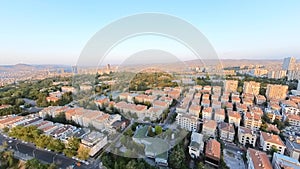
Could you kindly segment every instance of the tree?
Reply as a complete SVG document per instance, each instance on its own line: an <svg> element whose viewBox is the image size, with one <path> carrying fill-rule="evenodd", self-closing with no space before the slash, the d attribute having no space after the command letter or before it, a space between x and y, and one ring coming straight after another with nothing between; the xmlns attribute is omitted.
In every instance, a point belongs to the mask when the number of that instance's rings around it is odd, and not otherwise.
<svg viewBox="0 0 300 169"><path fill-rule="evenodd" d="M65 146L61 141L57 139L53 139L48 145L47 148L56 152L60 153L64 151Z"/></svg>
<svg viewBox="0 0 300 169"><path fill-rule="evenodd" d="M148 132L147 136L151 137L155 136L155 132L154 134L152 126L149 126L148 128Z"/></svg>
<svg viewBox="0 0 300 169"><path fill-rule="evenodd" d="M3 130L4 133L8 133L9 129L8 127L4 127Z"/></svg>
<svg viewBox="0 0 300 169"><path fill-rule="evenodd" d="M158 135L162 133L162 127L157 125L156 127L155 125L155 134Z"/></svg>
<svg viewBox="0 0 300 169"><path fill-rule="evenodd" d="M36 146L40 148L44 148L48 146L48 144L52 141L52 137L45 135L40 135L40 137L38 137L35 141Z"/></svg>
<svg viewBox="0 0 300 169"><path fill-rule="evenodd" d="M273 145L272 145L269 151L272 156L273 156L274 153L280 151L276 148L278 147L276 147Z"/></svg>
<svg viewBox="0 0 300 169"><path fill-rule="evenodd" d="M0 157L1 167L5 168L9 168L15 166L17 163L18 165L18 160L14 159L13 152L9 151L3 151L2 153L1 151Z"/></svg>
<svg viewBox="0 0 300 169"><path fill-rule="evenodd" d="M80 146L77 153L78 154L77 157L82 160L87 160L89 157L90 148L84 147L85 146Z"/></svg>
<svg viewBox="0 0 300 169"><path fill-rule="evenodd" d="M203 162L199 162L198 164L197 162L197 169L204 169L204 165Z"/></svg>
<svg viewBox="0 0 300 169"><path fill-rule="evenodd" d="M69 140L68 138L68 143L66 144L66 148L64 150L65 155L69 157L72 157L77 155L77 152L79 148L80 144L80 140L78 138L72 137Z"/></svg>
<svg viewBox="0 0 300 169"><path fill-rule="evenodd" d="M128 162L126 166L126 169L137 169L138 167L138 165L136 161L134 160L132 160Z"/></svg>
<svg viewBox="0 0 300 169"><path fill-rule="evenodd" d="M262 124L260 128L261 131L265 131L266 133L268 126L268 124L266 123L262 123Z"/></svg>
<svg viewBox="0 0 300 169"><path fill-rule="evenodd" d="M171 167L175 169L178 169L185 168L185 155L183 147L183 145L179 144L175 146L170 155L169 159L170 163L169 161Z"/></svg>
<svg viewBox="0 0 300 169"><path fill-rule="evenodd" d="M41 163L36 159L30 159L32 160L27 160L25 164L25 169L49 169L47 168L51 166L46 165L48 164L43 164Z"/></svg>

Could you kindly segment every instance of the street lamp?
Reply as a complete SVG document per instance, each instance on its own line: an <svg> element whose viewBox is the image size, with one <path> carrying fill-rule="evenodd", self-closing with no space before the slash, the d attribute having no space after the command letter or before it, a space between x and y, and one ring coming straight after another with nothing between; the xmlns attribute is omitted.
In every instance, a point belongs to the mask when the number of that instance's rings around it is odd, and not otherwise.
<svg viewBox="0 0 300 169"><path fill-rule="evenodd" d="M17 145L15 145L18 152L19 152L19 150L18 146L19 142L17 143L15 144Z"/></svg>
<svg viewBox="0 0 300 169"><path fill-rule="evenodd" d="M56 153L53 157L53 162L54 164L54 160L57 154Z"/></svg>

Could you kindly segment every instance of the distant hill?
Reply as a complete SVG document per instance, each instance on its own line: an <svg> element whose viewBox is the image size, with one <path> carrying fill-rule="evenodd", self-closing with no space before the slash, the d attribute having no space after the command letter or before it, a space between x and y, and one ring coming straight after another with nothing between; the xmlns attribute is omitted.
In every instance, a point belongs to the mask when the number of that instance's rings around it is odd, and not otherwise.
<svg viewBox="0 0 300 169"><path fill-rule="evenodd" d="M46 69L60 69L58 68L70 69L71 67L72 66L62 65L38 65L22 64L17 64L15 65L0 65L0 72L4 72L17 71L30 71Z"/></svg>

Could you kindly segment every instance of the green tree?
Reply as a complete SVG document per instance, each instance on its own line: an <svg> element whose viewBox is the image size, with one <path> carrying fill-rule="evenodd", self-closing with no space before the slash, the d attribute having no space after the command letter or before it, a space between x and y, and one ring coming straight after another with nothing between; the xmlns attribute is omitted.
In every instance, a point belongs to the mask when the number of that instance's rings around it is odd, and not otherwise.
<svg viewBox="0 0 300 169"><path fill-rule="evenodd" d="M13 153L14 152L8 151L4 151L0 153L0 161L1 167L5 168L9 168L17 165L18 164L18 160L15 159Z"/></svg>
<svg viewBox="0 0 300 169"><path fill-rule="evenodd" d="M269 151L272 156L273 156L274 153L279 151L274 145L272 146L271 147Z"/></svg>
<svg viewBox="0 0 300 169"><path fill-rule="evenodd" d="M78 148L78 151L77 155L78 153L77 157L82 160L86 160L90 157L89 156L90 149L86 147L82 146L80 146L79 150Z"/></svg>
<svg viewBox="0 0 300 169"><path fill-rule="evenodd" d="M128 162L126 166L126 169L137 169L138 167L138 163L134 160L132 160Z"/></svg>
<svg viewBox="0 0 300 169"><path fill-rule="evenodd" d="M197 162L197 169L204 169L204 165L203 162L199 162L198 164Z"/></svg>
<svg viewBox="0 0 300 169"><path fill-rule="evenodd" d="M186 167L185 162L185 155L183 147L183 145L179 144L175 146L170 155L169 159L169 163L172 168L177 169L185 168Z"/></svg>
<svg viewBox="0 0 300 169"><path fill-rule="evenodd" d="M155 127L155 134L158 135L162 133L162 127L157 125Z"/></svg>

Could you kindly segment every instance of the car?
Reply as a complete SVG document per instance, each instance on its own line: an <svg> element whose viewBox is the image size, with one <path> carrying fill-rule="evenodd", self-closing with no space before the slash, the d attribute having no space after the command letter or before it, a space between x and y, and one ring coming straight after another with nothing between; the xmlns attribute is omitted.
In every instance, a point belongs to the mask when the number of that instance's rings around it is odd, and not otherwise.
<svg viewBox="0 0 300 169"><path fill-rule="evenodd" d="M9 139L8 143L12 143L14 141L10 140Z"/></svg>

